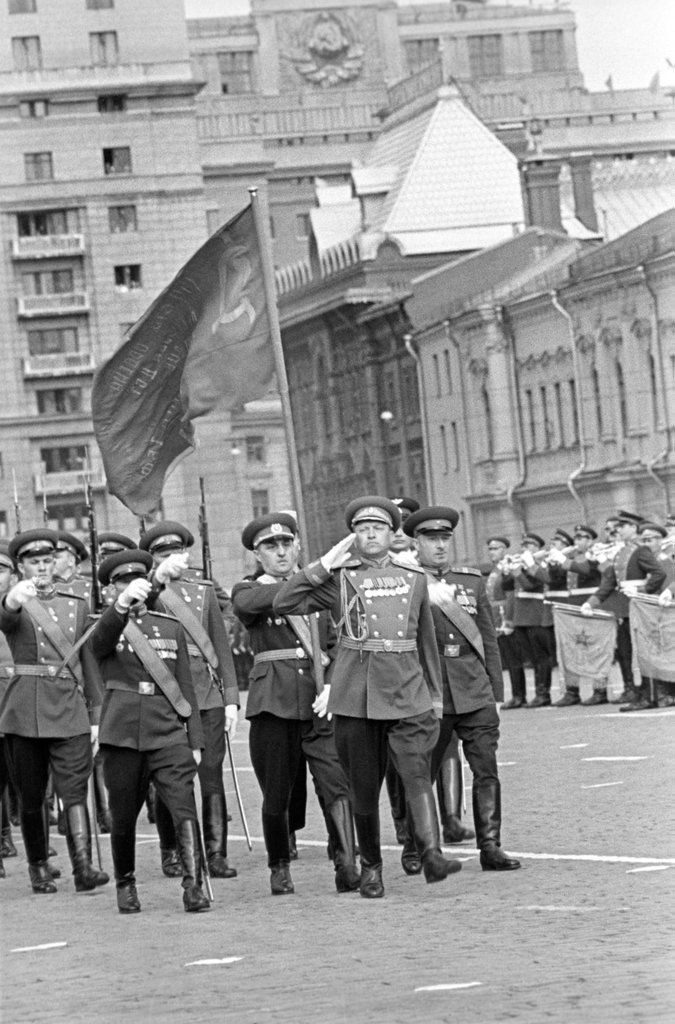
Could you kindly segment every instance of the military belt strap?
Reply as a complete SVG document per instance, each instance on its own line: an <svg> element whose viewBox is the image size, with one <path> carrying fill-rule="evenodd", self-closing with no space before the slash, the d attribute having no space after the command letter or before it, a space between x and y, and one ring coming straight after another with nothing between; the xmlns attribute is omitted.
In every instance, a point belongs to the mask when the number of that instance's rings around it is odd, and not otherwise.
<svg viewBox="0 0 675 1024"><path fill-rule="evenodd" d="M362 641L356 640L342 634L339 643L340 647L362 651L393 653L403 653L417 650L417 641L413 639L408 640L372 639L366 639Z"/></svg>
<svg viewBox="0 0 675 1024"><path fill-rule="evenodd" d="M160 595L160 600L164 605L179 621L198 650L194 654L204 658L212 669L216 670L219 664L217 654L210 638L199 620L178 594L168 588ZM194 653L189 650L190 655Z"/></svg>
<svg viewBox="0 0 675 1024"><path fill-rule="evenodd" d="M192 708L183 695L175 677L163 662L142 631L133 621L128 621L123 631L132 649L142 663L144 667L177 713L184 718L190 717Z"/></svg>
<svg viewBox="0 0 675 1024"><path fill-rule="evenodd" d="M72 672L63 669L59 670L59 666L43 664L34 665L22 664L17 664L13 666L7 666L5 670L9 675L68 679L72 682L75 682Z"/></svg>
<svg viewBox="0 0 675 1024"><path fill-rule="evenodd" d="M306 661L309 660L309 656L305 650L301 647L289 649L277 649L260 652L254 655L254 664L286 660L298 661L302 660Z"/></svg>
<svg viewBox="0 0 675 1024"><path fill-rule="evenodd" d="M84 680L82 668L79 662L68 664L73 651L72 645L63 632L59 624L51 616L47 610L37 598L31 597L22 607L36 625L40 627L51 644L63 660L62 664L64 668L67 667L71 675L76 679L79 686L83 688Z"/></svg>

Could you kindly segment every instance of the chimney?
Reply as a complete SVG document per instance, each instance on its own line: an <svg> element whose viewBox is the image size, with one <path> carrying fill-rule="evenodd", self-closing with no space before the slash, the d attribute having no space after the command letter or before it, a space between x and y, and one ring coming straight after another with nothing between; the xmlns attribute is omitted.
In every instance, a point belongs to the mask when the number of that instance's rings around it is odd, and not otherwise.
<svg viewBox="0 0 675 1024"><path fill-rule="evenodd" d="M588 229L594 232L598 232L598 222L595 208L592 178L592 154L574 154L569 160L572 184L575 214L578 220Z"/></svg>
<svg viewBox="0 0 675 1024"><path fill-rule="evenodd" d="M535 226L556 231L563 232L561 217L559 177L561 168L561 160L557 158L545 158L539 155L535 158L525 159L521 162L521 178L523 185L527 226Z"/></svg>

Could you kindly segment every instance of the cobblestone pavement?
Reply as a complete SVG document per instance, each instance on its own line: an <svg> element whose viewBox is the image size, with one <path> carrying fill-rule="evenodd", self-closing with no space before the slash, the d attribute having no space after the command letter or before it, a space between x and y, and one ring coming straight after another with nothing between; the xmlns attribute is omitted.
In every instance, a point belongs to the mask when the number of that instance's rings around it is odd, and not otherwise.
<svg viewBox="0 0 675 1024"><path fill-rule="evenodd" d="M182 911L180 883L160 876L155 829L139 819L138 879L143 912L128 918L117 914L112 884L94 894L74 895L63 838L53 836L63 874L56 896L32 896L21 845L18 858L5 861L7 878L1 881L2 1023L133 1024L150 1021L233 1024L405 1024L412 1022L486 1024L493 1022L623 1024L672 1020L675 1012L673 921L675 869L675 709L620 715L617 707L598 707L504 712L500 759L504 798L504 847L523 860L523 871L503 874L482 872L471 845L453 848L465 862L462 872L433 887L403 874L386 804L382 805L386 898L377 902L336 893L326 852L324 828L311 795L307 827L300 835L300 858L293 867L295 897L271 898L259 822L260 795L248 759L246 722L242 724L234 749L254 844L252 854L246 849L233 795L228 794L233 815L230 859L240 872L236 881L214 880L216 903L210 913L190 917ZM104 865L111 870L108 838L102 837Z"/></svg>

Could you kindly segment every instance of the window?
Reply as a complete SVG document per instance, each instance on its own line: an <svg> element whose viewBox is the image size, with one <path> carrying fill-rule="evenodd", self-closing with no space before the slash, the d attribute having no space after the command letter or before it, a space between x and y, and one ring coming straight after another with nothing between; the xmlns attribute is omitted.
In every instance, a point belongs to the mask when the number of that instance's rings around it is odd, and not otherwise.
<svg viewBox="0 0 675 1024"><path fill-rule="evenodd" d="M21 118L42 118L48 116L49 112L49 102L45 99L35 99L37 100L21 101L19 105L19 110Z"/></svg>
<svg viewBox="0 0 675 1024"><path fill-rule="evenodd" d="M309 214L305 213L296 214L295 219L295 230L296 238L301 240L308 239L310 234L310 219Z"/></svg>
<svg viewBox="0 0 675 1024"><path fill-rule="evenodd" d="M93 66L109 66L117 64L119 58L117 33L114 31L107 31L103 32L89 33L90 45L90 54Z"/></svg>
<svg viewBox="0 0 675 1024"><path fill-rule="evenodd" d="M622 433L624 439L628 432L628 423L627 400L626 389L622 363L617 359L615 362L615 366L620 418Z"/></svg>
<svg viewBox="0 0 675 1024"><path fill-rule="evenodd" d="M64 269L26 273L22 274L23 294L27 296L34 296L72 293L74 289L73 271L68 268Z"/></svg>
<svg viewBox="0 0 675 1024"><path fill-rule="evenodd" d="M658 429L658 409L657 386L656 364L652 354L648 352L648 362L651 398L652 410L652 426L654 430Z"/></svg>
<svg viewBox="0 0 675 1024"><path fill-rule="evenodd" d="M261 463L265 463L265 438L262 436L247 436L245 440L246 448L246 456L248 462Z"/></svg>
<svg viewBox="0 0 675 1024"><path fill-rule="evenodd" d="M19 72L37 70L41 69L42 65L40 38L38 36L12 37L12 50L14 65L14 69Z"/></svg>
<svg viewBox="0 0 675 1024"><path fill-rule="evenodd" d="M594 404L596 412L596 421L598 438L602 438L604 429L603 425L602 406L602 399L599 376L597 368L593 365L592 372L592 377L594 396Z"/></svg>
<svg viewBox="0 0 675 1024"><path fill-rule="evenodd" d="M492 459L494 454L494 437L491 404L487 387L484 384L481 390L486 437L487 457Z"/></svg>
<svg viewBox="0 0 675 1024"><path fill-rule="evenodd" d="M37 7L36 0L9 0L8 9L9 14L34 13L37 11Z"/></svg>
<svg viewBox="0 0 675 1024"><path fill-rule="evenodd" d="M528 450L532 451L536 450L536 419L535 415L533 395L532 391L528 389L525 393L527 410L527 418L529 434L529 439Z"/></svg>
<svg viewBox="0 0 675 1024"><path fill-rule="evenodd" d="M544 446L547 451L552 447L552 437L551 424L549 416L547 389L545 386L540 386L540 393L543 417L544 435Z"/></svg>
<svg viewBox="0 0 675 1024"><path fill-rule="evenodd" d="M236 94L251 93L253 89L252 68L254 54L250 51L237 51L235 52L222 52L217 54L218 63L221 85L222 94Z"/></svg>
<svg viewBox="0 0 675 1024"><path fill-rule="evenodd" d="M28 153L24 154L24 158L26 181L52 180L54 176L53 171L52 152L42 152L40 153Z"/></svg>
<svg viewBox="0 0 675 1024"><path fill-rule="evenodd" d="M127 96L124 94L106 94L100 95L97 99L97 108L99 113L116 113L126 111L127 107Z"/></svg>
<svg viewBox="0 0 675 1024"><path fill-rule="evenodd" d="M25 212L17 214L17 229L20 237L52 236L72 233L79 231L79 214L77 210L54 209L45 211L33 212Z"/></svg>
<svg viewBox="0 0 675 1024"><path fill-rule="evenodd" d="M554 390L557 417L559 446L565 447L564 411L561 390L561 384L557 381L554 385Z"/></svg>
<svg viewBox="0 0 675 1024"><path fill-rule="evenodd" d="M7 512L3 510L0 513L0 537L5 538L9 536L8 524L7 519Z"/></svg>
<svg viewBox="0 0 675 1024"><path fill-rule="evenodd" d="M460 453L458 429L456 421L451 422L451 429L453 445L454 469L456 472L460 467Z"/></svg>
<svg viewBox="0 0 675 1024"><path fill-rule="evenodd" d="M252 511L254 519L268 514L270 510L269 493L267 489L251 489L251 495Z"/></svg>
<svg viewBox="0 0 675 1024"><path fill-rule="evenodd" d="M40 460L44 467L44 472L53 473L70 472L80 470L88 463L88 447L84 445L70 445L40 449Z"/></svg>
<svg viewBox="0 0 675 1024"><path fill-rule="evenodd" d="M404 42L404 50L408 71L411 74L425 67L438 61L440 56L438 38L428 38L424 39L408 40Z"/></svg>
<svg viewBox="0 0 675 1024"><path fill-rule="evenodd" d="M109 228L111 233L120 233L133 232L137 230L136 205L123 205L117 206L109 207L108 211L109 217Z"/></svg>
<svg viewBox="0 0 675 1024"><path fill-rule="evenodd" d="M122 265L114 267L115 286L118 291L126 291L142 288L141 277L141 265L137 264L132 265Z"/></svg>
<svg viewBox="0 0 675 1024"><path fill-rule="evenodd" d="M114 0L86 0L86 8L91 10L112 9L114 6Z"/></svg>
<svg viewBox="0 0 675 1024"><path fill-rule="evenodd" d="M131 153L129 147L111 147L103 149L103 156L104 172L106 175L121 174L130 174L132 169L131 160Z"/></svg>
<svg viewBox="0 0 675 1024"><path fill-rule="evenodd" d="M274 219L271 215L269 218L269 224L270 236L273 241L276 237L275 230L275 223Z"/></svg>
<svg viewBox="0 0 675 1024"><path fill-rule="evenodd" d="M561 71L565 69L563 38L562 30L528 32L532 68L532 72L544 72Z"/></svg>
<svg viewBox="0 0 675 1024"><path fill-rule="evenodd" d="M29 354L33 356L57 354L79 351L79 345L78 332L76 328L49 328L29 330L27 333Z"/></svg>
<svg viewBox="0 0 675 1024"><path fill-rule="evenodd" d="M436 393L436 397L440 398L442 394L441 385L441 381L439 363L439 358L437 354L432 355L432 361Z"/></svg>
<svg viewBox="0 0 675 1024"><path fill-rule="evenodd" d="M572 443L576 444L579 440L579 425L578 418L577 395L575 384L575 380L571 379L568 383L570 399L570 407L572 411Z"/></svg>
<svg viewBox="0 0 675 1024"><path fill-rule="evenodd" d="M452 392L452 377L451 370L450 355L448 349L445 349L443 354L444 356L444 361L445 371L447 386L448 393L451 394Z"/></svg>
<svg viewBox="0 0 675 1024"><path fill-rule="evenodd" d="M449 470L448 445L447 444L446 429L444 425L440 425L439 430L440 435L441 449L443 457L443 470L444 474L447 474Z"/></svg>
<svg viewBox="0 0 675 1024"><path fill-rule="evenodd" d="M482 77L503 75L502 35L486 35L468 36L469 63L471 77Z"/></svg>
<svg viewBox="0 0 675 1024"><path fill-rule="evenodd" d="M63 415L82 411L82 388L63 388L61 389L45 389L36 391L38 413L48 415Z"/></svg>
<svg viewBox="0 0 675 1024"><path fill-rule="evenodd" d="M62 498L51 498L47 511L49 529L71 532L81 532L88 529L88 518L86 506L80 499L72 502L67 502Z"/></svg>

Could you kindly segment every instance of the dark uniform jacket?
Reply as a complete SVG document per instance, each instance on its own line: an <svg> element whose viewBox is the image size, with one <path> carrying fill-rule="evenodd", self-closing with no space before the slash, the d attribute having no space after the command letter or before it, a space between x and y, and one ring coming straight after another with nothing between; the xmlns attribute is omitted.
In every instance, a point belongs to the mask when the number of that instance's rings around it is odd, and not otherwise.
<svg viewBox="0 0 675 1024"><path fill-rule="evenodd" d="M601 581L601 573L596 563L587 559L584 555L577 555L559 566L549 566L548 573L549 580L547 594L547 598L558 603L579 606L587 601L590 595L594 594Z"/></svg>
<svg viewBox="0 0 675 1024"><path fill-rule="evenodd" d="M63 658L24 607L14 611L7 609L3 598L0 608L0 628L6 636L14 664L21 666L40 666L42 674L13 673L0 704L0 732L38 738L64 738L89 733L91 724L97 722L101 701L96 669L86 651L82 650L73 660L74 664L80 663L84 677L82 686L69 668L61 668ZM72 647L83 634L87 625L87 607L85 601L73 595L64 595L56 591L51 597L37 597ZM53 674L44 674L45 669Z"/></svg>
<svg viewBox="0 0 675 1024"><path fill-rule="evenodd" d="M138 685L150 683L149 674L123 634L129 617L110 606L103 612L87 644L99 664L106 689L99 734L99 743L143 751L188 743L193 750L203 747L203 737L196 696L190 673L190 662L184 630L173 617L144 609L134 616L134 620L176 679L181 692L192 709L187 721L181 718L156 683L152 694L140 692L151 687Z"/></svg>
<svg viewBox="0 0 675 1024"><path fill-rule="evenodd" d="M544 602L545 576L536 565L531 571L524 568L520 573L514 576L506 574L503 578L503 589L514 593L514 603L513 624L517 627L526 627L550 625L552 621L550 614L545 611Z"/></svg>
<svg viewBox="0 0 675 1024"><path fill-rule="evenodd" d="M662 565L648 547L631 540L624 545L616 555L611 566L604 570L601 583L594 595L588 600L592 607L602 606L607 611L607 598L613 596L613 605L611 609L618 618L627 618L629 614L629 600L618 589L620 583L631 580L647 579L643 591L648 594L659 594L663 588L667 574Z"/></svg>
<svg viewBox="0 0 675 1024"><path fill-rule="evenodd" d="M89 611L95 611L93 606L92 581L90 577L75 575L68 581L56 578L55 583L57 590L61 593L73 595L84 599Z"/></svg>
<svg viewBox="0 0 675 1024"><path fill-rule="evenodd" d="M254 656L266 652L282 651L295 652L295 656L270 661L254 662L250 673L246 717L251 718L264 712L283 718L307 721L313 718L312 704L317 696L312 664L296 633L283 615L274 610L273 602L281 587L282 583L264 582L259 577L238 582L231 591L234 612L248 631L250 645ZM319 632L322 649L331 660L335 655L336 634L327 614L320 614L319 619ZM331 683L332 660L326 668L325 683Z"/></svg>
<svg viewBox="0 0 675 1024"><path fill-rule="evenodd" d="M200 711L229 705L239 705L239 693L226 626L211 582L191 576L170 582L168 589L179 597L206 632L212 643L218 660L217 675L222 682L222 692L214 675L210 672L208 664L186 628L191 673ZM162 601L162 591L158 598Z"/></svg>
<svg viewBox="0 0 675 1024"><path fill-rule="evenodd" d="M504 696L502 668L497 639L485 585L479 571L466 567L450 567L444 571L426 570L429 580L430 598L436 638L443 674L443 694L444 714L465 714L502 700ZM446 613L440 601L443 591L450 604Z"/></svg>
<svg viewBox="0 0 675 1024"><path fill-rule="evenodd" d="M357 556L341 569L327 571L319 561L312 563L283 583L273 603L277 613L306 613L322 609L332 609L336 623L346 614L349 623L341 623L338 650L327 710L338 715L379 720L393 720L420 715L433 709L438 717L442 716L442 679L425 573L421 568L389 557L383 564L374 564ZM346 646L346 642L353 642L348 635L383 645L382 650L367 650L364 645ZM396 651L399 641L413 642L414 649Z"/></svg>

